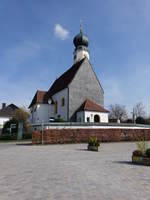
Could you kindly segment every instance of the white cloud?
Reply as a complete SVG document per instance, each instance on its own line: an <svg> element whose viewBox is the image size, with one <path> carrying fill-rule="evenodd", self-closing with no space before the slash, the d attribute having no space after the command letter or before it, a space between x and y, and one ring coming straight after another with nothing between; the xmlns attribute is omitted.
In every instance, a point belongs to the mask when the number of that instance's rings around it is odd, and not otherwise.
<svg viewBox="0 0 150 200"><path fill-rule="evenodd" d="M61 26L60 24L56 24L54 30L55 35L59 38L63 40L67 39L69 35L69 31Z"/></svg>

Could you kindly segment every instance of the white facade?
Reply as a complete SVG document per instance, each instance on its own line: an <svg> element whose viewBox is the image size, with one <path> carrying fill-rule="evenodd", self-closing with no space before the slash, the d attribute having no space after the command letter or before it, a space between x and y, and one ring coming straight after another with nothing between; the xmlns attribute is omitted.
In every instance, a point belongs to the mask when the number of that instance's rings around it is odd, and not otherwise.
<svg viewBox="0 0 150 200"><path fill-rule="evenodd" d="M8 117L0 117L0 128L3 128L3 126L5 123L6 122L10 120L10 118Z"/></svg>
<svg viewBox="0 0 150 200"><path fill-rule="evenodd" d="M77 122L95 122L94 117L97 115L99 118L99 122L102 123L108 123L108 113L99 112L87 111L81 111L77 113Z"/></svg>
<svg viewBox="0 0 150 200"><path fill-rule="evenodd" d="M31 123L33 123L34 124L43 122L44 123L48 123L50 118L54 118L55 119L59 118L65 120L63 121L67 121L68 119L68 89L65 89L57 93L53 96L51 97L54 103L54 104L48 105L50 104L40 104L38 103L31 107L30 111L31 111L30 119ZM57 112L55 112L55 103L57 102ZM62 105L62 100L64 101L64 105Z"/></svg>
<svg viewBox="0 0 150 200"><path fill-rule="evenodd" d="M35 104L31 109L30 121L34 124L35 123L39 123L43 122L45 123L49 122L49 105L47 104Z"/></svg>
<svg viewBox="0 0 150 200"><path fill-rule="evenodd" d="M63 119L64 121L68 121L68 103L69 105L68 98L68 90L67 88L57 93L51 97L53 103L49 105L50 104L40 104L38 103L31 107L30 111L31 109L30 122L34 124L43 122L44 123L48 123L50 118L58 119ZM107 112L103 112L85 111L79 111L81 112L77 112L76 119L77 122L93 122L108 123L108 114ZM62 106L62 99L64 103ZM56 101L57 103L57 110L56 107ZM97 118L97 119L95 118L96 116ZM8 120L10 119L5 119Z"/></svg>

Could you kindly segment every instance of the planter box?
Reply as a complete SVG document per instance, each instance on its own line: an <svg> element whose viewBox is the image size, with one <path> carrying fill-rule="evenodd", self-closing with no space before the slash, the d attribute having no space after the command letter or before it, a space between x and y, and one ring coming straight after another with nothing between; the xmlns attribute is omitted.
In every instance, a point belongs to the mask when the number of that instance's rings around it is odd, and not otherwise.
<svg viewBox="0 0 150 200"><path fill-rule="evenodd" d="M150 158L148 157L136 156L132 156L132 163L143 165L145 165L150 166Z"/></svg>
<svg viewBox="0 0 150 200"><path fill-rule="evenodd" d="M89 146L88 144L88 150L91 151L98 151L98 146Z"/></svg>

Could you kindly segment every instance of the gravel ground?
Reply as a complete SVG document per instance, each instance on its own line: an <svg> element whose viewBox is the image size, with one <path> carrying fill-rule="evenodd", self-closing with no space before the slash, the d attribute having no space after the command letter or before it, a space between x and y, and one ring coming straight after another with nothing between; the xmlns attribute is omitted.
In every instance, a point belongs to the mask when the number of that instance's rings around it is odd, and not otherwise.
<svg viewBox="0 0 150 200"><path fill-rule="evenodd" d="M132 152L136 147L135 143L129 143L102 143L99 152L92 152L86 151L87 144L54 145L32 146L27 144L17 145L14 143L0 143L0 200L79 200L86 200L90 199L99 200L150 200L150 167L144 166L132 165L131 160L131 156Z"/></svg>

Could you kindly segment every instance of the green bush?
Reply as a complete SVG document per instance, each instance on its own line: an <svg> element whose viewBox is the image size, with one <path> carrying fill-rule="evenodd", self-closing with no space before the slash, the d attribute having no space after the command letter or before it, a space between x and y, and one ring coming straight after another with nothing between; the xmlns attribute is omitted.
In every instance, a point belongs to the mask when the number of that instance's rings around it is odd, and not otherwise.
<svg viewBox="0 0 150 200"><path fill-rule="evenodd" d="M139 124L146 124L146 120L142 117L140 116L136 118L136 123Z"/></svg>
<svg viewBox="0 0 150 200"><path fill-rule="evenodd" d="M128 119L124 122L129 123L133 123L133 120L132 119Z"/></svg>
<svg viewBox="0 0 150 200"><path fill-rule="evenodd" d="M88 141L88 145L91 146L96 146L96 147L100 146L100 143L98 139L96 138L98 137L92 136L90 137L89 137Z"/></svg>
<svg viewBox="0 0 150 200"><path fill-rule="evenodd" d="M10 130L11 124L16 124L16 128L14 128L11 130L11 134L16 133L17 133L18 129L18 122L14 119L12 119L8 121L4 124L4 126L2 130L2 136L4 134L8 135L7 134L9 135L10 134Z"/></svg>
<svg viewBox="0 0 150 200"><path fill-rule="evenodd" d="M150 157L150 148L148 148L145 153L147 157Z"/></svg>
<svg viewBox="0 0 150 200"><path fill-rule="evenodd" d="M136 150L133 152L133 156L143 156L143 155L142 151L138 150Z"/></svg>
<svg viewBox="0 0 150 200"><path fill-rule="evenodd" d="M23 133L23 139L32 139L32 133Z"/></svg>
<svg viewBox="0 0 150 200"><path fill-rule="evenodd" d="M16 140L17 138L17 134L15 133L11 134L3 134L0 136L0 140Z"/></svg>

